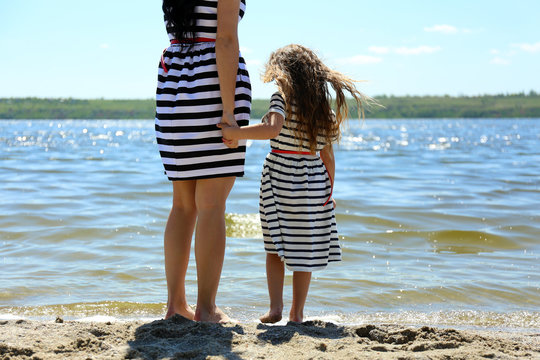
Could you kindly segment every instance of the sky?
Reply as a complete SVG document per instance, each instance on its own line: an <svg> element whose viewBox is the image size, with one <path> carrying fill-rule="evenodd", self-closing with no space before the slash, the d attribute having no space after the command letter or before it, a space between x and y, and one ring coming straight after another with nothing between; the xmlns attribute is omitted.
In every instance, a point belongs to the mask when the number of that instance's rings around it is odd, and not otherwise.
<svg viewBox="0 0 540 360"><path fill-rule="evenodd" d="M246 15L239 25L240 46L252 79L253 98L266 99L274 92L274 85L261 83L260 74L271 51L290 43L298 43L312 48L327 65L357 80L365 80L358 85L359 89L370 96L385 95L436 95L465 96L540 91L540 0L451 0L374 0L370 1L356 0L322 1L316 0L247 0ZM159 0L94 0L90 1L56 0L0 0L0 97L94 98L117 99L145 99L154 98L158 63L162 51L168 44Z"/></svg>

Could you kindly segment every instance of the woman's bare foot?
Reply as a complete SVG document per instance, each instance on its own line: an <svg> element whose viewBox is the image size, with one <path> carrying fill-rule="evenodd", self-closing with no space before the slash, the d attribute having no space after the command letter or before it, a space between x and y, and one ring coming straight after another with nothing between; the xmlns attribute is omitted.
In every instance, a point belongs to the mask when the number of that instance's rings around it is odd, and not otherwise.
<svg viewBox="0 0 540 360"><path fill-rule="evenodd" d="M290 314L289 315L289 321L291 322L295 322L302 323L303 321L303 311L301 311L297 313L295 313L291 310Z"/></svg>
<svg viewBox="0 0 540 360"><path fill-rule="evenodd" d="M195 314L195 313L189 305L185 306L187 307L178 307L180 308L169 307L167 312L165 316L165 320L175 315L176 314L180 315L190 320L194 320Z"/></svg>
<svg viewBox="0 0 540 360"><path fill-rule="evenodd" d="M265 314L258 319L262 322L260 323L275 323L279 322L282 318L282 311L274 311L270 310Z"/></svg>
<svg viewBox="0 0 540 360"><path fill-rule="evenodd" d="M213 312L206 311L197 307L194 318L195 321L205 322L218 323L226 323L237 322L230 318L220 309L216 306Z"/></svg>

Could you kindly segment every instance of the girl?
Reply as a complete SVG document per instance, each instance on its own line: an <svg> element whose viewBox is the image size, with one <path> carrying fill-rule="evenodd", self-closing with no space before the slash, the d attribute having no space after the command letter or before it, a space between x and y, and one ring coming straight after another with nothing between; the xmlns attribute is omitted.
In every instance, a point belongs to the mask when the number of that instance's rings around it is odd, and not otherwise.
<svg viewBox="0 0 540 360"><path fill-rule="evenodd" d="M270 300L270 310L259 319L266 324L281 321L283 306L284 265L293 272L293 298L289 317L290 321L303 322L303 310L309 287L312 271L324 269L328 263L341 260L341 251L338 239L332 193L335 164L332 143L339 139L341 123L347 118L348 112L344 91L349 92L355 100L363 117L363 105L368 99L357 90L352 80L324 65L312 51L300 45L288 45L272 53L263 76L265 82L275 81L279 91L272 96L269 110L262 123L240 128L235 128L223 123L217 125L222 129L225 143L245 139L270 139L271 151L266 158L262 174L260 193L260 215L265 245L267 278ZM336 92L336 113L332 112L328 82Z"/></svg>
<svg viewBox="0 0 540 360"><path fill-rule="evenodd" d="M245 142L223 145L221 132L214 125L223 121L231 126L247 126L250 114L251 96L249 77L244 60L239 52L237 26L245 11L245 0L163 0L162 8L171 45L164 51L159 68L156 96L156 114L155 125L157 141L167 177L173 184L172 207L165 230L164 242L165 268L168 292L168 306L165 318L178 314L190 319L211 322L225 322L230 319L216 306L215 301L225 252L225 203L236 177L244 174ZM194 230L198 290L196 311L191 310L186 299L185 280L189 260L192 237Z"/></svg>

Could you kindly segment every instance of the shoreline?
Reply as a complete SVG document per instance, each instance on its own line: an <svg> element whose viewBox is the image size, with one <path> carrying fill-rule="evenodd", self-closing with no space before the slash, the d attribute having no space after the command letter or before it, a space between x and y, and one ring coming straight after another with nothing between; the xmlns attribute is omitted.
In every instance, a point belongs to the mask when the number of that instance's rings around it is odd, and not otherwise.
<svg viewBox="0 0 540 360"><path fill-rule="evenodd" d="M487 310L482 308L462 308L454 306L452 310L439 307L422 312L417 309L366 309L354 312L332 311L320 311L314 307L310 307L309 313L305 316L304 321L319 321L331 323L341 326L353 327L368 324L378 325L383 324L390 324L406 327L420 327L426 324L443 329L451 328L456 330L473 331L481 330L497 332L522 333L540 332L540 312L529 309L508 309L504 311ZM114 301L59 304L52 304L36 306L6 306L0 307L0 322L21 320L45 323L53 322L57 318L61 318L67 322L117 323L134 322L150 322L163 319L166 309L166 303L145 303ZM240 324L250 324L257 323L259 318L267 309L263 307L255 309L247 309L239 307L225 307L223 308L230 317ZM287 320L286 316L275 325L286 325Z"/></svg>
<svg viewBox="0 0 540 360"><path fill-rule="evenodd" d="M16 320L0 320L0 359L148 359L180 358L201 359L281 359L399 359L446 359L450 358L477 359L493 358L504 359L540 358L540 332L511 332L487 330L461 330L428 326L416 327L390 324L372 325L339 325L319 320L273 325L257 323L230 323L222 325L190 321L178 315L168 320L98 322L68 321L58 318L54 321Z"/></svg>

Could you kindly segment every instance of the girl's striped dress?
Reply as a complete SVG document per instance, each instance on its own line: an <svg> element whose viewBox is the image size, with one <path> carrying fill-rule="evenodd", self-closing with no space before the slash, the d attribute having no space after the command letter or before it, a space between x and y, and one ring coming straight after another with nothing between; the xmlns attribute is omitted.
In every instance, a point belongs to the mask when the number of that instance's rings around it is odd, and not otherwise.
<svg viewBox="0 0 540 360"><path fill-rule="evenodd" d="M328 201L332 192L332 183L324 164L318 155L281 154L272 152L267 155L263 168L260 191L260 215L266 253L278 254L289 270L309 272L326 268L328 262L341 261L341 249L339 243L333 201ZM279 135L270 141L272 149L292 151L310 152L307 138L301 147L293 135L297 120L294 114L285 114L285 104L281 95L277 93L272 96L269 112L277 112L285 117L284 125ZM317 152L325 146L324 138L320 137Z"/></svg>
<svg viewBox="0 0 540 360"><path fill-rule="evenodd" d="M203 41L192 44L171 44L165 51L159 66L156 100L156 109L155 128L158 146L168 180L199 179L232 176L243 176L246 146L245 140L239 142L239 147L235 149L227 148L222 141L222 131L215 125L221 121L222 113L222 104L216 62L215 41ZM248 125L251 106L251 89L249 76L243 57L239 53L239 66L236 79L235 118L240 126ZM195 38L216 39L217 25L217 8L218 0L197 0L195 10L196 21L194 34ZM245 0L241 0L239 19L243 17L245 9ZM169 31L169 37L172 41L174 37Z"/></svg>

